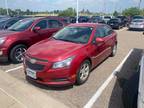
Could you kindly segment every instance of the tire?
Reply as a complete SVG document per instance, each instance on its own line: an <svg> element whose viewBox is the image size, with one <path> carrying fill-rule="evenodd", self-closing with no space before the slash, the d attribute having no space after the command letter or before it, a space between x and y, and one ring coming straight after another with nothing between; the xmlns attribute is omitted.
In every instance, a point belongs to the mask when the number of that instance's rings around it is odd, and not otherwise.
<svg viewBox="0 0 144 108"><path fill-rule="evenodd" d="M27 48L26 46L22 44L19 44L15 46L10 50L9 57L10 61L12 61L14 63L21 63L23 60L22 56L23 58L23 53L25 53Z"/></svg>
<svg viewBox="0 0 144 108"><path fill-rule="evenodd" d="M87 80L89 76L90 73L90 68L91 68L91 66L89 60L85 60L81 65L77 73L76 82L77 85L81 85L84 84ZM85 70L85 73L82 73L82 68L84 68L85 67L86 70ZM84 75L86 75L85 77ZM85 66L86 66L86 67ZM87 68L87 69L86 68ZM86 71L87 71L87 72ZM82 74L83 74L83 75Z"/></svg>
<svg viewBox="0 0 144 108"><path fill-rule="evenodd" d="M112 51L110 56L113 57L116 55L117 49L117 44L115 44L111 49Z"/></svg>

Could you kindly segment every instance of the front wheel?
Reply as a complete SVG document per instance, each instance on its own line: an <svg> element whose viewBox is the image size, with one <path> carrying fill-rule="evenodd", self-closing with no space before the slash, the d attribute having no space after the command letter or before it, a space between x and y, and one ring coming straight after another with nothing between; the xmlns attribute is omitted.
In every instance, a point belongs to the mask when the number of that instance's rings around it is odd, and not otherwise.
<svg viewBox="0 0 144 108"><path fill-rule="evenodd" d="M115 44L112 48L111 58L112 56L113 58L116 54L117 50L117 44Z"/></svg>
<svg viewBox="0 0 144 108"><path fill-rule="evenodd" d="M26 51L27 47L25 45L21 44L14 46L11 50L9 56L10 60L14 63L21 63L23 60L23 55Z"/></svg>
<svg viewBox="0 0 144 108"><path fill-rule="evenodd" d="M90 72L90 62L87 60L85 60L81 65L79 70L77 74L76 84L80 85L86 82L89 76Z"/></svg>

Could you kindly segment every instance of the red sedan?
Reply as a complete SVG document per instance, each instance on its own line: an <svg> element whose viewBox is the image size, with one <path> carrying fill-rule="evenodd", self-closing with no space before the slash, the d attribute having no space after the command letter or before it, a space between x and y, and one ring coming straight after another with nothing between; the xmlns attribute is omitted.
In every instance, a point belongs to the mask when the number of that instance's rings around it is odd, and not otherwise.
<svg viewBox="0 0 144 108"><path fill-rule="evenodd" d="M63 20L62 18L54 17L35 17L33 18L26 18L19 21L10 27L6 30L0 31L0 62L9 60L13 62L14 63L18 63L23 61L23 54L29 46L30 46L40 41L50 37L54 33L61 29L62 28L66 25L67 25Z"/></svg>
<svg viewBox="0 0 144 108"><path fill-rule="evenodd" d="M76 84L82 84L86 82L89 76L91 70L99 64L105 59L110 56L114 56L116 54L117 44L117 35L109 26L102 24L97 24L91 23L83 24L85 23L81 24L72 24L64 28L58 32L52 37L43 41L40 42L30 47L25 54L24 65L25 72L27 79L41 84L48 85L52 85L56 86Z"/></svg>

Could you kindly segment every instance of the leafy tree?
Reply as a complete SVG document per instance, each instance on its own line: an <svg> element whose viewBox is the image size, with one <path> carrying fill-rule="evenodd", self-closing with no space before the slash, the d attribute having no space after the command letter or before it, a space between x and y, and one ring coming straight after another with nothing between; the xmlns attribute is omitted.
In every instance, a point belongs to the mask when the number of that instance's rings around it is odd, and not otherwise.
<svg viewBox="0 0 144 108"><path fill-rule="evenodd" d="M140 15L141 14L141 10L139 8L135 7L131 7L131 8L126 9L121 13L126 16L131 16Z"/></svg>
<svg viewBox="0 0 144 108"><path fill-rule="evenodd" d="M113 16L117 17L119 14L117 11L114 11Z"/></svg>
<svg viewBox="0 0 144 108"><path fill-rule="evenodd" d="M60 12L59 15L60 16L75 16L76 14L76 13L75 9L71 8L69 8L65 10Z"/></svg>

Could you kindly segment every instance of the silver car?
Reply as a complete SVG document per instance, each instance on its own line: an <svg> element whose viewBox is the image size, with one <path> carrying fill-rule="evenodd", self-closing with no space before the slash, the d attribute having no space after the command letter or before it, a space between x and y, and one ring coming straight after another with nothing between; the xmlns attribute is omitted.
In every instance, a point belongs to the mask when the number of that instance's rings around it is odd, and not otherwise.
<svg viewBox="0 0 144 108"><path fill-rule="evenodd" d="M130 23L129 28L131 30L135 30L133 29L138 30L144 30L144 19L135 19Z"/></svg>

